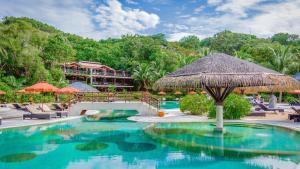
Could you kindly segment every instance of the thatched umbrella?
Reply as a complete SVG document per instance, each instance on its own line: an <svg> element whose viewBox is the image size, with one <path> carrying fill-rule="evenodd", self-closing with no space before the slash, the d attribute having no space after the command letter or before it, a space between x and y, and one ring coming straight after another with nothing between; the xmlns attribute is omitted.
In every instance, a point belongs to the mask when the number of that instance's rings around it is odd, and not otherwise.
<svg viewBox="0 0 300 169"><path fill-rule="evenodd" d="M162 78L155 83L154 87L160 90L166 89L189 88L202 88L214 99L217 106L217 114L216 112L217 125L216 129L223 131L223 103L226 97L237 87L259 86L263 86L274 85L279 83L283 83L287 86L292 86L299 85L297 81L290 77L284 75L272 70L263 67L247 61L224 54L220 53L214 53L198 60Z"/></svg>

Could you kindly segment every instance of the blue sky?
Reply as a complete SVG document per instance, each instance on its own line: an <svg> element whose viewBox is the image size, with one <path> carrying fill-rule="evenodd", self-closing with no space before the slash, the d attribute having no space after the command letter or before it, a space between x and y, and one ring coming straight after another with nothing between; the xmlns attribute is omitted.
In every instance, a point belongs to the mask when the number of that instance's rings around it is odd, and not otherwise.
<svg viewBox="0 0 300 169"><path fill-rule="evenodd" d="M0 17L9 16L24 16L36 19L54 26L63 31L98 40L110 37L119 37L125 34L140 34L147 35L159 33L164 33L169 41L176 41L185 36L191 35L195 35L202 39L224 30L230 30L235 32L248 33L254 34L260 37L268 37L275 33L284 32L300 34L300 0L159 0L58 0L0 0Z"/></svg>

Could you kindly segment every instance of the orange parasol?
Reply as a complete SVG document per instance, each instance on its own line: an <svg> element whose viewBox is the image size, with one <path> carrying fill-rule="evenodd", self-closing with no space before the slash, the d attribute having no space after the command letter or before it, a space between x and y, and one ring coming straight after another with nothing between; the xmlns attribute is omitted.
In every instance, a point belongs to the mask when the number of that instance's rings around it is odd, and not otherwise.
<svg viewBox="0 0 300 169"><path fill-rule="evenodd" d="M166 93L162 91L161 91L157 94L162 95L166 95Z"/></svg>
<svg viewBox="0 0 300 169"><path fill-rule="evenodd" d="M36 93L34 92L49 93L53 93L57 91L58 89L58 88L46 82L39 82L31 86L30 86L23 89L27 92L29 92ZM43 107L43 104L42 105Z"/></svg>
<svg viewBox="0 0 300 169"><path fill-rule="evenodd" d="M300 94L300 90L295 90L293 91L288 92L291 94Z"/></svg>
<svg viewBox="0 0 300 169"><path fill-rule="evenodd" d="M198 93L194 91L191 91L187 94L195 95L193 94L197 94Z"/></svg>
<svg viewBox="0 0 300 169"><path fill-rule="evenodd" d="M200 94L207 94L207 92L205 91L201 91Z"/></svg>
<svg viewBox="0 0 300 169"><path fill-rule="evenodd" d="M59 89L58 88L46 82L41 82L37 83L33 85L26 88L25 87L25 91L30 92L40 92L44 93L49 92L55 92Z"/></svg>
<svg viewBox="0 0 300 169"><path fill-rule="evenodd" d="M2 95L6 94L6 92L0 90L0 95Z"/></svg>
<svg viewBox="0 0 300 169"><path fill-rule="evenodd" d="M177 95L181 95L183 93L179 91L177 91L173 94Z"/></svg>
<svg viewBox="0 0 300 169"><path fill-rule="evenodd" d="M21 94L38 94L41 92L31 92L24 90L26 89L22 89L17 91L16 92L16 93Z"/></svg>
<svg viewBox="0 0 300 169"><path fill-rule="evenodd" d="M56 93L59 94L74 94L79 92L81 91L77 89L72 87L67 86L67 87L62 88L57 90Z"/></svg>

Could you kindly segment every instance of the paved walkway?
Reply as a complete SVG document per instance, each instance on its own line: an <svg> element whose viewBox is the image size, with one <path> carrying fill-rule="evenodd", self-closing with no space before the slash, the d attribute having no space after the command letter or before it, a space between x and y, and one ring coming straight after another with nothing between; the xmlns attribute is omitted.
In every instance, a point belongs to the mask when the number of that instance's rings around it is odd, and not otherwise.
<svg viewBox="0 0 300 169"><path fill-rule="evenodd" d="M207 116L203 116L187 115L179 111L179 109L174 109L170 110L164 110L166 114L164 117L152 116L134 116L127 118L130 120L141 122L215 122L215 119L208 119L208 117ZM224 122L231 122L252 123L256 123L263 124L272 125L289 128L295 130L300 131L300 123L298 122L296 123L292 121L286 120L287 118L287 114L289 113L282 113L278 114L271 114L266 117L248 117L244 118L241 120L224 120Z"/></svg>
<svg viewBox="0 0 300 169"><path fill-rule="evenodd" d="M81 118L80 116L70 116L72 117L55 118L54 118L50 120L46 120L48 119L42 120L34 119L30 120L28 119L24 120L20 118L18 119L10 119L4 120L2 121L2 125L0 125L0 129L10 128L21 127L27 126L40 125L53 123L67 121L69 120Z"/></svg>
<svg viewBox="0 0 300 169"><path fill-rule="evenodd" d="M214 122L214 119L210 119L206 116L187 115L183 113L178 109L172 109L168 110L164 110L166 114L165 117L151 116L144 116L140 115L134 116L127 118L130 120L141 122ZM290 128L296 130L300 131L300 123L295 123L291 121L286 120L288 113L282 113L280 114L272 114L265 117L247 117L241 120L225 120L225 122L233 122L256 123L273 125ZM65 121L80 118L80 116L73 116L65 118L56 118L49 120L40 120L36 119L30 120L22 120L21 118L7 119L2 120L2 125L0 125L0 129L7 128L27 126L38 125L53 123ZM23 111L16 110L12 110L9 112L10 116L15 116L15 115L19 116L23 114ZM0 111L0 114L4 115L4 113Z"/></svg>

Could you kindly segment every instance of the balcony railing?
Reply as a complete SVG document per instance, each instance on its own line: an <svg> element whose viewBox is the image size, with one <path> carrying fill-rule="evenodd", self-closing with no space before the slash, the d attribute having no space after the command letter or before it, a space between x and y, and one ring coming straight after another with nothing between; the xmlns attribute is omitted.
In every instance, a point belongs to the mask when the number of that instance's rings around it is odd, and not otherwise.
<svg viewBox="0 0 300 169"><path fill-rule="evenodd" d="M115 82L117 83L111 82L93 82L92 86L93 85L104 86L112 85L117 86L132 86L132 84L125 83L121 83Z"/></svg>
<svg viewBox="0 0 300 169"><path fill-rule="evenodd" d="M103 76L120 77L131 77L131 75L125 72L115 72L117 73L111 72L98 71L94 71L93 70L92 75L99 76ZM85 70L69 69L65 69L65 73L68 74L85 75L91 75L90 71L89 70Z"/></svg>

